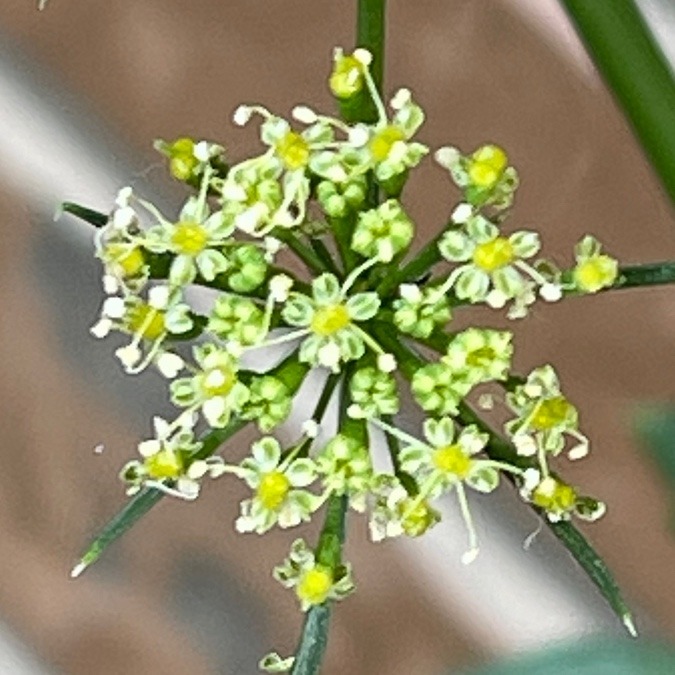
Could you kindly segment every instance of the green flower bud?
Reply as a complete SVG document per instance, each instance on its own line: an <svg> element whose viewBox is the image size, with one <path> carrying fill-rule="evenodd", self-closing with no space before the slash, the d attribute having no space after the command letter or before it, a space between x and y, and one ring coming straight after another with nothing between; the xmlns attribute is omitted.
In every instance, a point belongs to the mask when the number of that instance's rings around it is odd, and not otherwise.
<svg viewBox="0 0 675 675"><path fill-rule="evenodd" d="M233 291L243 293L251 292L262 284L267 274L268 266L262 250L256 246L249 244L245 244L236 248L228 257L229 267L225 274L228 284Z"/></svg>
<svg viewBox="0 0 675 675"><path fill-rule="evenodd" d="M366 257L377 257L384 262L389 262L398 253L404 250L411 242L414 232L414 227L412 222L404 212L398 201L392 199L384 203L377 208L363 213L360 216L352 238L351 247L354 251Z"/></svg>

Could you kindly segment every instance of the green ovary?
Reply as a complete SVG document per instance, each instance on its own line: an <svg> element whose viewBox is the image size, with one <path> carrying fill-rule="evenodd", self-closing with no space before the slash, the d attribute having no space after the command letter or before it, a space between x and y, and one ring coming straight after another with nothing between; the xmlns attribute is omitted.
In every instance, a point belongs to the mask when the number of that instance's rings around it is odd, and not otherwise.
<svg viewBox="0 0 675 675"><path fill-rule="evenodd" d="M263 475L257 490L257 497L266 509L271 510L276 510L282 505L290 489L290 482L283 472L277 471L273 471Z"/></svg>
<svg viewBox="0 0 675 675"><path fill-rule="evenodd" d="M289 131L284 136L276 145L276 151L279 157L284 163L288 169L293 170L304 168L307 164L309 160L310 150L309 145L305 139L299 134Z"/></svg>
<svg viewBox="0 0 675 675"><path fill-rule="evenodd" d="M389 125L377 133L371 140L369 144L369 148L376 161L380 162L387 159L393 146L396 142L405 140L405 136L402 130L395 126Z"/></svg>
<svg viewBox="0 0 675 675"><path fill-rule="evenodd" d="M333 577L330 569L318 566L305 572L301 578L297 587L297 596L303 601L313 605L318 605L323 603L327 598L333 584Z"/></svg>
<svg viewBox="0 0 675 675"><path fill-rule="evenodd" d="M515 255L511 242L506 237L498 237L488 242L477 245L473 253L473 261L476 266L484 271L489 273L506 266L513 262Z"/></svg>
<svg viewBox="0 0 675 675"><path fill-rule="evenodd" d="M315 334L326 337L333 334L343 329L349 325L350 321L349 313L345 305L340 304L319 308L312 318L310 328Z"/></svg>
<svg viewBox="0 0 675 675"><path fill-rule="evenodd" d="M146 459L144 464L149 476L155 479L172 479L182 475L184 466L182 459L179 454L172 450L164 449Z"/></svg>
<svg viewBox="0 0 675 675"><path fill-rule="evenodd" d="M165 313L155 309L144 303L131 308L128 315L128 329L134 334L140 333L142 337L151 340L155 340L166 332L165 321Z"/></svg>
<svg viewBox="0 0 675 675"><path fill-rule="evenodd" d="M205 248L208 241L208 234L203 226L193 222L183 221L176 224L171 239L173 245L175 246L178 253L186 255L197 255Z"/></svg>
<svg viewBox="0 0 675 675"><path fill-rule="evenodd" d="M551 478L547 478L535 489L532 495L532 502L536 505L548 511L558 513L563 512L567 512L573 509L577 500L577 495L575 490L570 486Z"/></svg>
<svg viewBox="0 0 675 675"><path fill-rule="evenodd" d="M495 360L496 356L495 350L490 347L486 346L471 351L467 354L466 363L469 367L480 368L487 366Z"/></svg>
<svg viewBox="0 0 675 675"><path fill-rule="evenodd" d="M454 475L463 480L470 471L472 464L472 460L457 443L435 450L432 457L433 464L441 472Z"/></svg>

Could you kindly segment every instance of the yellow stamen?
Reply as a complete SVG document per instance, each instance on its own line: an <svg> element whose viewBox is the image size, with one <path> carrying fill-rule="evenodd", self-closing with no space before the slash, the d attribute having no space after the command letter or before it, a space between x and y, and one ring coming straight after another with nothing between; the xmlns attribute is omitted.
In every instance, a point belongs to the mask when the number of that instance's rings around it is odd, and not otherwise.
<svg viewBox="0 0 675 675"><path fill-rule="evenodd" d="M539 402L535 411L530 420L530 425L534 428L541 431L548 430L565 423L574 412L574 408L563 396L559 396L549 399L543 400Z"/></svg>
<svg viewBox="0 0 675 675"><path fill-rule="evenodd" d="M225 365L213 369L205 373L202 385L202 390L207 397L220 396L225 396L232 390L237 380L235 370L229 366Z"/></svg>
<svg viewBox="0 0 675 675"><path fill-rule="evenodd" d="M532 502L536 505L548 511L560 513L571 511L574 507L577 501L577 495L575 490L570 485L560 482L550 476L541 482L535 489L532 495Z"/></svg>

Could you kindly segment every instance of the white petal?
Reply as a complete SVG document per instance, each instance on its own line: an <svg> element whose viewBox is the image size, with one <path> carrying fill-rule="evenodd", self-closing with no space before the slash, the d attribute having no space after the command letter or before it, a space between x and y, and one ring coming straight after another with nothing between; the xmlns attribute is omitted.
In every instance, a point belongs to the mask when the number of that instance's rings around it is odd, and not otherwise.
<svg viewBox="0 0 675 675"><path fill-rule="evenodd" d="M156 361L156 365L162 375L168 379L172 379L175 378L185 365L183 360L179 355L171 353L165 352L158 357Z"/></svg>
<svg viewBox="0 0 675 675"><path fill-rule="evenodd" d="M102 315L114 319L119 319L123 317L125 313L125 304L123 299L119 297L110 297L105 300L102 307Z"/></svg>
<svg viewBox="0 0 675 675"><path fill-rule="evenodd" d="M454 223L459 224L465 223L471 216L473 212L473 208L470 204L466 203L460 203L453 211L451 215L451 219Z"/></svg>
<svg viewBox="0 0 675 675"><path fill-rule="evenodd" d="M170 290L168 286L164 285L159 285L150 289L148 293L148 304L155 309L160 310L164 310L168 305L170 294Z"/></svg>
<svg viewBox="0 0 675 675"><path fill-rule="evenodd" d="M94 325L90 328L90 332L94 337L98 338L102 338L106 337L109 333L113 325L110 319L105 318L100 320Z"/></svg>
<svg viewBox="0 0 675 675"><path fill-rule="evenodd" d="M134 366L139 362L142 356L141 350L135 344L130 344L126 346L119 348L115 351L115 355L126 369L132 368Z"/></svg>
<svg viewBox="0 0 675 675"><path fill-rule="evenodd" d="M304 124L313 124L317 121L318 117L316 113L310 108L306 106L300 105L295 107L294 107L291 114L298 121Z"/></svg>
<svg viewBox="0 0 675 675"><path fill-rule="evenodd" d="M139 454L143 457L150 457L158 453L161 449L161 442L156 439L151 439L142 442L138 444L138 450Z"/></svg>
<svg viewBox="0 0 675 675"><path fill-rule="evenodd" d="M238 126L243 126L247 124L251 117L253 110L250 106L244 105L240 105L235 111L233 115L233 122Z"/></svg>
<svg viewBox="0 0 675 675"><path fill-rule="evenodd" d="M392 354L387 353L378 355L377 362L377 366L379 371L386 373L390 373L396 370L397 366L395 357Z"/></svg>

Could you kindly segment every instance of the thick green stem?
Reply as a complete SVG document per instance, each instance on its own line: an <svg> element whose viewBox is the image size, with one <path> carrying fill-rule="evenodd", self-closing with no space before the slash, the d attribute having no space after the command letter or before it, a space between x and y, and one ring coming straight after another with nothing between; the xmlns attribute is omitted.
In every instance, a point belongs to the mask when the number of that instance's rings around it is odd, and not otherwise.
<svg viewBox="0 0 675 675"><path fill-rule="evenodd" d="M386 0L358 0L357 19L357 47L365 48L372 54L373 60L370 67L370 71L378 91L382 93L384 69L385 33L386 13ZM363 121L370 121L365 117L371 110L363 110Z"/></svg>
<svg viewBox="0 0 675 675"><path fill-rule="evenodd" d="M627 117L670 198L675 204L675 82L667 61L655 41L634 0L562 0L589 52Z"/></svg>
<svg viewBox="0 0 675 675"><path fill-rule="evenodd" d="M317 675L320 671L328 640L331 610L331 602L311 607L307 612L301 636L292 670L292 675ZM315 553L317 562L333 570L338 570L342 562L342 548L345 537L345 528L348 499L346 495L332 495L328 501L324 522ZM348 394L344 383L340 399L340 429L344 433L343 423L350 421L346 416Z"/></svg>
<svg viewBox="0 0 675 675"><path fill-rule="evenodd" d="M639 287L643 286L660 285L675 283L675 261L666 261L662 262L620 267L619 277L615 284L608 290Z"/></svg>

